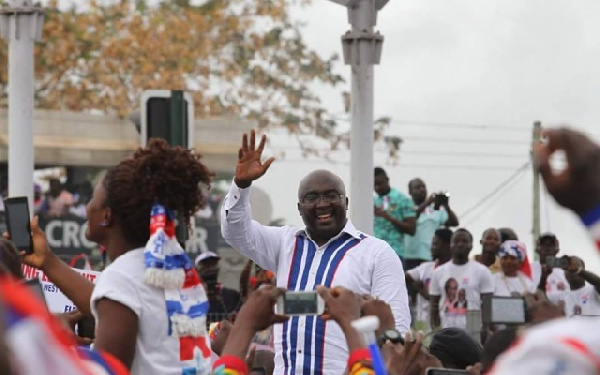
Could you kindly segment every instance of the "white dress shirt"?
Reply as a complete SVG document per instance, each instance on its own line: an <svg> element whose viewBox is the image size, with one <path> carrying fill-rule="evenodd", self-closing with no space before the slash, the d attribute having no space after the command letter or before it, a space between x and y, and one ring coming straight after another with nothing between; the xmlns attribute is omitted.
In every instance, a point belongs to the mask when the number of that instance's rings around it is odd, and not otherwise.
<svg viewBox="0 0 600 375"><path fill-rule="evenodd" d="M390 304L396 321L396 329L403 333L408 332L410 325L410 315L403 269L399 258L386 242L361 233L348 221L341 233L319 248L305 230L288 226L278 227L264 226L252 220L249 200L250 188L241 189L233 182L221 208L221 224L222 234L227 243L260 266L275 273L278 286L291 290L314 290L316 285L323 285L327 287L342 286L357 293L374 295ZM344 334L338 325L332 321L325 322L319 317L309 316L305 317L292 317L287 323L275 325L275 374L339 375L345 371L348 352Z"/></svg>

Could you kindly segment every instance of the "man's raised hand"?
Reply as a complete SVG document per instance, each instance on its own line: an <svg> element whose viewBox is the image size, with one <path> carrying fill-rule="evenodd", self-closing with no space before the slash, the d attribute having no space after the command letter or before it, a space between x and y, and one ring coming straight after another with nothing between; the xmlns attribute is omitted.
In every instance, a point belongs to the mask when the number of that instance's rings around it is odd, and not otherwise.
<svg viewBox="0 0 600 375"><path fill-rule="evenodd" d="M271 164L276 159L272 156L263 163L261 162L261 158L267 138L266 135L262 135L258 147L256 147L256 133L254 129L250 132L250 139L248 139L248 134L244 133L242 142L242 146L239 151L238 158L238 162L236 167L235 182L238 187L243 188L249 187L253 181L264 175Z"/></svg>

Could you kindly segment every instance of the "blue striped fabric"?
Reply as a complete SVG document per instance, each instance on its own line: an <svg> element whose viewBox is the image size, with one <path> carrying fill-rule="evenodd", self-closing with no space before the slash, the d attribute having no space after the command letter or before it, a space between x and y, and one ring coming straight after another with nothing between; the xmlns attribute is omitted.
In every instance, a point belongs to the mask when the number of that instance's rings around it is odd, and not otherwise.
<svg viewBox="0 0 600 375"><path fill-rule="evenodd" d="M322 285L330 287L337 269L347 252L358 244L364 236L359 240L344 232L340 237L331 242L323 252L318 264L314 282L309 282L310 271L313 265L317 251L315 243L311 240L302 236L297 236L288 280L287 289L298 291L315 289L316 285ZM296 373L297 359L302 361L302 375L321 375L323 371L323 361L325 326L325 322L321 317L308 316L304 317L294 317L283 324L283 339L282 352L286 375L292 375ZM305 323L302 352L298 352L298 344L299 324L303 319ZM299 354L303 358L298 358Z"/></svg>

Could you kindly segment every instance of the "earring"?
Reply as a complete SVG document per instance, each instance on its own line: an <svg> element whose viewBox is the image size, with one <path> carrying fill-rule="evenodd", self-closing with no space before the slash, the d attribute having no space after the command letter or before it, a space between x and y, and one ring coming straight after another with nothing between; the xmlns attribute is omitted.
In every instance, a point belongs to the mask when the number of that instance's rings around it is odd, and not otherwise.
<svg viewBox="0 0 600 375"><path fill-rule="evenodd" d="M106 226L106 222L104 221L103 220L100 224L100 226L106 227L104 226Z"/></svg>

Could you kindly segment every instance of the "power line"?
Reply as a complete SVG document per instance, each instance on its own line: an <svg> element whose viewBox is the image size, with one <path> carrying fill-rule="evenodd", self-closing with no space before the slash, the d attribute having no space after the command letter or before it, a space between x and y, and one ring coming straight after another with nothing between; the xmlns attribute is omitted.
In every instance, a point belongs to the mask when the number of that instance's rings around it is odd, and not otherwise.
<svg viewBox="0 0 600 375"><path fill-rule="evenodd" d="M480 152L466 152L423 150L403 150L402 147L399 151L400 156L407 154L409 155L413 154L416 155L447 156L479 158L516 158L521 159L527 155L525 153L521 154L517 154ZM334 150L326 148L307 148L306 150L299 147L286 147L277 148L269 147L273 151L277 151L281 152L290 151L302 151L322 153L330 153L347 152L350 150L344 149L336 149ZM373 150L380 153L387 153L387 150Z"/></svg>
<svg viewBox="0 0 600 375"><path fill-rule="evenodd" d="M515 144L530 145L532 141L521 140L499 139L478 139L456 138L442 138L419 136L399 136L402 140L423 141L429 142L448 143L484 144Z"/></svg>
<svg viewBox="0 0 600 375"><path fill-rule="evenodd" d="M494 130L492 129L521 132L527 132L530 130L526 127L506 125L476 123L450 122L425 121L413 120L396 120L392 119L389 124L400 125L414 126L437 127L448 127L469 129L482 130ZM350 122L351 118L342 117L338 117L334 120Z"/></svg>
<svg viewBox="0 0 600 375"><path fill-rule="evenodd" d="M474 211L484 203L491 198L508 185L523 171L527 169L532 162L529 160L526 162L512 173L507 179L502 182L497 186L489 193L482 198L475 204L468 209L459 216L460 218L464 218Z"/></svg>
<svg viewBox="0 0 600 375"><path fill-rule="evenodd" d="M500 165L459 165L437 164L408 164L398 163L392 166L400 168L411 168L434 169L476 170L495 172L501 170L514 170L514 166ZM304 159L297 158L293 159L284 157L280 159L286 162L297 163L320 162L328 162L335 165L350 165L350 161L337 161L326 158L310 159L308 157Z"/></svg>
<svg viewBox="0 0 600 375"><path fill-rule="evenodd" d="M516 183L520 179L514 178L510 183L505 186L504 190L500 191L495 197L496 199L493 201L487 203L491 203L486 206L485 202L481 207L485 207L486 211L483 211L476 215L475 215L470 219L466 221L463 225L466 227L478 220L487 210L488 209L494 206L499 202L500 198L509 192L514 187Z"/></svg>

